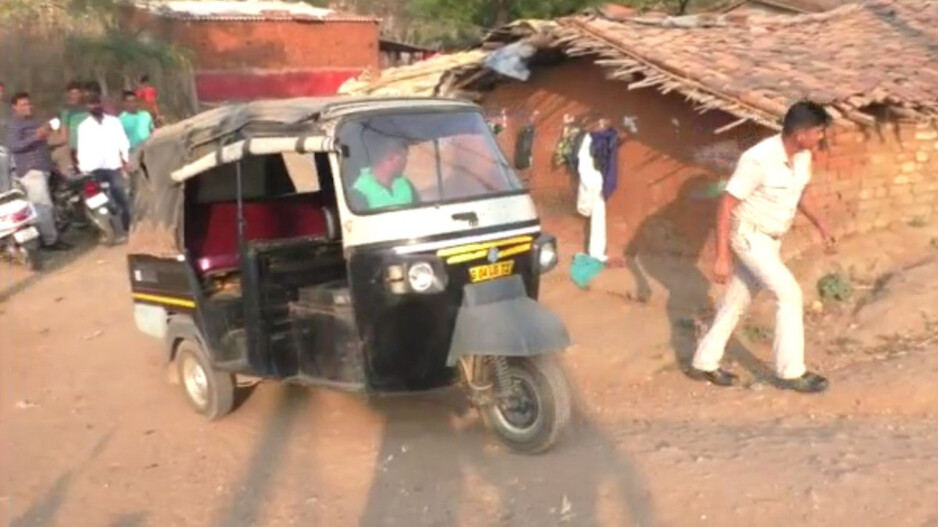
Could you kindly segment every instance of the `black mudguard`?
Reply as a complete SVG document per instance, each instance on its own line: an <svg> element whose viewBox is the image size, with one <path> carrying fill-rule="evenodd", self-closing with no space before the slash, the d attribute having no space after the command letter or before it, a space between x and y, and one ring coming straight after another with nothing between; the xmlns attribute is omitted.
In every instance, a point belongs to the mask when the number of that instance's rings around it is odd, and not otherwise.
<svg viewBox="0 0 938 527"><path fill-rule="evenodd" d="M447 366L454 366L461 357L472 355L511 356L516 357L540 355L562 351L571 344L567 330L559 317L528 296L521 276L515 276L478 284L465 285L462 305L458 313L447 361Z"/></svg>

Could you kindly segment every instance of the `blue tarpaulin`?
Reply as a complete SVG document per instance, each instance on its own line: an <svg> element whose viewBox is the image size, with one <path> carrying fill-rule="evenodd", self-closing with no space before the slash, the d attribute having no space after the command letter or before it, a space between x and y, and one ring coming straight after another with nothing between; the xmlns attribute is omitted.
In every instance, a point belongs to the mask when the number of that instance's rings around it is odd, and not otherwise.
<svg viewBox="0 0 938 527"><path fill-rule="evenodd" d="M513 78L518 80L525 81L530 77L530 71L526 65L526 60L535 54L536 48L528 43L522 42L517 42L512 44L505 46L489 54L484 63L485 67L505 76Z"/></svg>

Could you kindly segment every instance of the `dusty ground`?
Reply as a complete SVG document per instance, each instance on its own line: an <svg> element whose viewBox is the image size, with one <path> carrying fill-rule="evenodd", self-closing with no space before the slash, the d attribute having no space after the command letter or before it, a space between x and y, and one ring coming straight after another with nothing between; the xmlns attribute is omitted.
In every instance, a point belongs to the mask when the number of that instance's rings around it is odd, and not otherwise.
<svg viewBox="0 0 938 527"><path fill-rule="evenodd" d="M938 305L935 228L907 228L845 243L839 255L808 255L795 265L807 283L834 269L850 275L859 287L850 305L831 305L811 314L809 362L832 378L832 391L820 397L781 392L760 380L762 361L769 358L767 308L758 305L731 354L747 386L723 390L687 381L674 364L691 343L693 317L711 294L702 274L678 262L644 261L651 296L647 305L628 300L636 285L629 270L607 271L590 291L579 291L559 272L550 277L543 300L564 317L577 343L564 358L580 407L570 435L553 452L533 458L508 454L485 435L474 413L463 414L456 395L368 400L331 392L262 384L230 418L209 425L189 410L178 387L165 384L158 344L135 332L121 249L86 248L58 260L51 270L35 276L3 263L0 272L0 523L70 527L352 525L424 526L829 525L938 526L938 448L938 355L930 341L933 327L926 315ZM877 282L886 272L909 268Z"/></svg>

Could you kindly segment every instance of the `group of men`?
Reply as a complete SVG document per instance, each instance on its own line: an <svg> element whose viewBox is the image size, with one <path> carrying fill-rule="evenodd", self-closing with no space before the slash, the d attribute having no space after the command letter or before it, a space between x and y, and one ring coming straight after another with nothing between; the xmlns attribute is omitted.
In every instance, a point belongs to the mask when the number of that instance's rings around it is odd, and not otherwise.
<svg viewBox="0 0 938 527"><path fill-rule="evenodd" d="M109 183L110 194L119 210L125 232L130 226L130 203L126 183L131 153L150 136L159 117L155 91L144 76L139 89L123 91L121 113L106 106L99 83L73 81L66 87L66 104L56 117L43 121L36 117L30 94L24 91L16 92L10 99L10 116L0 135L0 144L10 151L15 170L9 175L9 168L0 167L0 192L9 190L16 182L36 209L43 247L50 250L65 250L71 247L61 240L54 218L54 208L49 189L50 178L54 172L66 178L81 174L94 174L97 180ZM0 82L0 99L4 98L4 86ZM141 97L149 109L140 108Z"/></svg>

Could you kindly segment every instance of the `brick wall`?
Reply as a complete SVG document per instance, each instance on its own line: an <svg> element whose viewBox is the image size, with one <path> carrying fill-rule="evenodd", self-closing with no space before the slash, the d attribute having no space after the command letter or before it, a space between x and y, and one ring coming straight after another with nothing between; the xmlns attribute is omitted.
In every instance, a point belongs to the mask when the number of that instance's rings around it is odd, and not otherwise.
<svg viewBox="0 0 938 527"><path fill-rule="evenodd" d="M830 135L830 149L828 153L820 155L816 161L814 186L837 233L843 235L862 234L898 223L923 222L932 219L938 200L938 131L928 125L909 123L886 123L878 129L835 129ZM799 217L786 249L789 254L797 253L817 239L813 237L805 218Z"/></svg>
<svg viewBox="0 0 938 527"><path fill-rule="evenodd" d="M512 161L516 134L528 115L538 112L533 121L536 131L533 169L521 172L533 194L546 227L574 246L565 250L572 253L585 237L585 219L575 214L576 177L566 169L553 167L550 160L561 132L564 115L602 115L620 123L623 116L638 117L638 133L627 138L619 152L619 189L608 203L609 254L622 254L628 248L686 256L705 262L713 257L713 228L717 200L703 195L710 185L728 177L740 153L774 131L750 123L716 136L713 131L736 119L722 112L697 113L683 97L675 94L664 95L649 89L629 91L622 82L606 80L603 70L586 60L568 60L559 66L537 68L529 81L500 84L481 101L487 112L493 116L505 109L512 118L498 141ZM815 162L815 188L838 235L862 233L894 223L931 218L938 198L938 130L913 124L887 124L879 130L837 129L830 134L831 149ZM820 240L800 215L783 249L791 256Z"/></svg>

